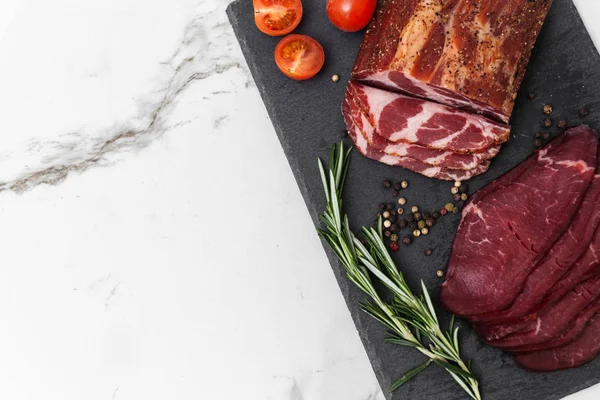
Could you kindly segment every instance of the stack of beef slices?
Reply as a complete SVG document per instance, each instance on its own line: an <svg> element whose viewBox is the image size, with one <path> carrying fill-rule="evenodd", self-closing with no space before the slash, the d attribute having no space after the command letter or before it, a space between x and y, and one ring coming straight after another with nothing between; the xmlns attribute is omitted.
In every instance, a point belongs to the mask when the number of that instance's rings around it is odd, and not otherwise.
<svg viewBox="0 0 600 400"><path fill-rule="evenodd" d="M487 344L513 353L517 362L525 368L538 371L549 371L579 366L593 359L600 351L600 166L597 134L586 125L569 130L532 155L529 159L475 194L465 206L450 257L447 278L441 288L441 302L448 310L470 321L474 329Z"/></svg>
<svg viewBox="0 0 600 400"><path fill-rule="evenodd" d="M383 0L363 39L342 108L348 131L358 150L365 156L390 165L403 167L433 178L462 181L485 172L489 167L491 159L499 152L501 144L509 139L510 131L508 123L531 52L551 4L551 0L482 0L475 2L468 0Z"/></svg>

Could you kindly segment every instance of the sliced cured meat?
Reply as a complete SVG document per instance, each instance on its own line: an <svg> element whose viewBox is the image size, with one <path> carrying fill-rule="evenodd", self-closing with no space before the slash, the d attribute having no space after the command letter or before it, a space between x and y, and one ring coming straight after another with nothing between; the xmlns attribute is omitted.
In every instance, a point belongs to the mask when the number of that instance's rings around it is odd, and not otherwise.
<svg viewBox="0 0 600 400"><path fill-rule="evenodd" d="M585 125L568 131L534 154L527 160L500 179L478 192L464 208L460 225L453 244L446 281L441 287L441 303L456 315L467 316L503 310L509 306L521 291L530 272L568 227L584 196L594 176L598 140L595 132Z"/></svg>
<svg viewBox="0 0 600 400"><path fill-rule="evenodd" d="M577 213L573 219L568 229L555 244L530 274L523 289L510 307L504 310L470 317L471 322L479 323L496 324L514 321L526 315L537 307L555 284L563 277L584 252L592 245L600 248L600 242L593 244L594 234L598 229L600 222L600 167L597 167L596 175L585 196ZM596 235L596 241L600 240L600 235ZM600 158L599 153L596 158Z"/></svg>
<svg viewBox="0 0 600 400"><path fill-rule="evenodd" d="M365 35L352 74L352 79L483 114L504 122L508 122L514 105L514 101L525 72L531 52L551 4L551 0L480 0L475 2L468 0L407 0L384 2Z"/></svg>
<svg viewBox="0 0 600 400"><path fill-rule="evenodd" d="M436 167L410 157L402 157L389 155L375 149L370 145L366 138L368 135L362 132L363 128L368 130L370 126L367 121L356 121L352 119L348 109L348 104L346 101L343 105L344 116L349 135L353 141L357 150L366 157L389 165L403 167L428 177L444 180L457 181L467 180L486 171L489 166L489 161L484 162L474 169L468 170L449 169L441 167Z"/></svg>
<svg viewBox="0 0 600 400"><path fill-rule="evenodd" d="M392 142L403 142L412 143L431 148L465 154L485 152L491 147L504 142L509 138L510 132L509 126L494 122L483 117L424 100L393 93L356 83L350 81L347 91L368 115L370 123L380 136Z"/></svg>
<svg viewBox="0 0 600 400"><path fill-rule="evenodd" d="M597 299L593 304L589 306L581 313L577 317L570 327L558 337L547 342L537 344L533 344L510 349L512 353L538 351L567 345L581 334L591 319L600 311L600 304Z"/></svg>
<svg viewBox="0 0 600 400"><path fill-rule="evenodd" d="M481 153L465 154L460 154L450 151L433 149L423 146L402 141L394 142L388 140L379 135L364 112L359 107L351 93L348 93L345 101L349 103L345 109L349 109L350 117L355 120L366 120L370 128L363 131L367 135L366 139L373 148L384 153L394 156L407 157L411 157L430 165L443 167L451 169L460 169L469 170L478 167L481 163L494 157L499 151L499 146L493 146L486 151Z"/></svg>
<svg viewBox="0 0 600 400"><path fill-rule="evenodd" d="M600 229L597 229L592 238L591 242L588 246L584 254L570 267L569 271L560 278L550 289L540 304L531 313L512 321L498 324L476 324L474 327L475 331L486 340L496 340L504 337L531 327L531 321L537 320L538 316L552 307L563 298L566 294L580 283L590 278L598 272L600 264Z"/></svg>
<svg viewBox="0 0 600 400"><path fill-rule="evenodd" d="M497 340L487 340L486 343L499 348L510 350L514 348L536 344L545 343L551 340L558 338L569 329L573 321L587 308L596 301L600 295L600 276L598 275L593 278L577 286L553 306L540 312L535 319L529 322L527 327L514 334L507 336Z"/></svg>
<svg viewBox="0 0 600 400"><path fill-rule="evenodd" d="M594 359L600 351L600 315L596 314L589 322L581 334L567 345L550 349L528 353L516 354L515 359L517 363L523 367L533 371L544 372L577 367L587 363Z"/></svg>

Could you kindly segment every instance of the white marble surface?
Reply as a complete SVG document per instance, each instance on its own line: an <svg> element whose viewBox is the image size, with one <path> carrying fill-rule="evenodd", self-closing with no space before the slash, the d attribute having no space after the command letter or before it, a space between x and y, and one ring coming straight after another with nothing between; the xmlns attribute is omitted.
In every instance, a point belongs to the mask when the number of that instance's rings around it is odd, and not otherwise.
<svg viewBox="0 0 600 400"><path fill-rule="evenodd" d="M273 130L223 12L229 0L54 0L1 0L0 5L0 217L1 268L0 273L0 398L14 400L234 399L261 400L379 400L383 398ZM596 40L600 44L599 7L597 0L576 0ZM583 400L599 398L600 388L594 388L571 398Z"/></svg>

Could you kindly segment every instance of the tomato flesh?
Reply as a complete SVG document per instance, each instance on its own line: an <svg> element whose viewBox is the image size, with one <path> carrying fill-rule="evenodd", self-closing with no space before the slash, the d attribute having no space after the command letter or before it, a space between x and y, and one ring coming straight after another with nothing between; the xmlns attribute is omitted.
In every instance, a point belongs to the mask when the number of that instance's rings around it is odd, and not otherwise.
<svg viewBox="0 0 600 400"><path fill-rule="evenodd" d="M255 15L255 22L259 30L264 33L271 36L283 36L293 31L298 25L302 19L303 11L301 0L253 0L254 11Z"/></svg>
<svg viewBox="0 0 600 400"><path fill-rule="evenodd" d="M327 5L327 13L330 20L335 26L341 30L348 32L356 32L366 27L373 17L377 4L377 0L328 0Z"/></svg>
<svg viewBox="0 0 600 400"><path fill-rule="evenodd" d="M312 78L320 71L324 63L325 56L322 46L315 40L305 35L294 34L285 37L280 41L275 50L275 60L278 67L286 76L296 80L304 80Z"/></svg>

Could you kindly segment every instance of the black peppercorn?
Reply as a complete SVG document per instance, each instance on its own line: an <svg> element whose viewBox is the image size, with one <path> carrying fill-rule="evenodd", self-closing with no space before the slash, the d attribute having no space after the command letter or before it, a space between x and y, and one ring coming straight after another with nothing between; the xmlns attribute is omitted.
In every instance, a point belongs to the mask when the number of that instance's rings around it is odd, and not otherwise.
<svg viewBox="0 0 600 400"><path fill-rule="evenodd" d="M378 208L380 211L384 211L386 207L386 204L384 203L380 203L378 207Z"/></svg>
<svg viewBox="0 0 600 400"><path fill-rule="evenodd" d="M537 146L538 148L541 147L542 143L541 139L536 139L534 143L536 148Z"/></svg>
<svg viewBox="0 0 600 400"><path fill-rule="evenodd" d="M410 222L410 228L413 229L413 230L418 228L418 221L414 221L414 220Z"/></svg>
<svg viewBox="0 0 600 400"><path fill-rule="evenodd" d="M402 229L406 228L408 225L408 221L405 219L401 219L399 222L399 227Z"/></svg>
<svg viewBox="0 0 600 400"><path fill-rule="evenodd" d="M388 238L393 234L390 232L391 231L386 229L384 232L384 236L387 238Z"/></svg>
<svg viewBox="0 0 600 400"><path fill-rule="evenodd" d="M550 134L547 132L545 132L542 137L544 141L545 140L548 140L550 138Z"/></svg>
<svg viewBox="0 0 600 400"><path fill-rule="evenodd" d="M397 220L397 215L390 215L390 217L388 219L393 223L395 223Z"/></svg>
<svg viewBox="0 0 600 400"><path fill-rule="evenodd" d="M402 238L402 242L406 245L410 245L412 243L412 239L411 236L407 235L406 235Z"/></svg>
<svg viewBox="0 0 600 400"><path fill-rule="evenodd" d="M534 93L529 93L528 96L527 96L529 100L533 100L538 96Z"/></svg>
<svg viewBox="0 0 600 400"><path fill-rule="evenodd" d="M414 221L414 215L412 214L408 215L407 218L408 222L410 222Z"/></svg>
<svg viewBox="0 0 600 400"><path fill-rule="evenodd" d="M420 212L415 212L413 215L415 220L417 220L417 221L422 219L422 216Z"/></svg>
<svg viewBox="0 0 600 400"><path fill-rule="evenodd" d="M399 230L399 228L397 224L393 223L390 227L389 230L394 233L397 233Z"/></svg>
<svg viewBox="0 0 600 400"><path fill-rule="evenodd" d="M433 212L432 215L432 217L436 219L440 218L440 213L436 211L437 212Z"/></svg>
<svg viewBox="0 0 600 400"><path fill-rule="evenodd" d="M458 194L454 194L453 198L455 202L456 201L457 202L461 200L461 195L457 193Z"/></svg>
<svg viewBox="0 0 600 400"><path fill-rule="evenodd" d="M383 187L387 189L391 187L392 185L391 181L386 179L382 183Z"/></svg>
<svg viewBox="0 0 600 400"><path fill-rule="evenodd" d="M392 210L391 212L390 210L390 215L392 215L396 216L397 215L397 211L396 210Z"/></svg>
<svg viewBox="0 0 600 400"><path fill-rule="evenodd" d="M566 120L563 119L558 122L558 127L562 129L565 129L567 127L567 123Z"/></svg>
<svg viewBox="0 0 600 400"><path fill-rule="evenodd" d="M467 190L467 185L463 184L459 189L459 192L462 193L467 193L468 189Z"/></svg>
<svg viewBox="0 0 600 400"><path fill-rule="evenodd" d="M401 187L401 183L396 183L393 185L393 189L397 191L401 190L402 186Z"/></svg>
<svg viewBox="0 0 600 400"><path fill-rule="evenodd" d="M393 189L392 194L394 197L398 197L399 196L399 192L396 190L394 190Z"/></svg>
<svg viewBox="0 0 600 400"><path fill-rule="evenodd" d="M388 203L386 206L387 209L389 210L393 210L395 208L393 203Z"/></svg>
<svg viewBox="0 0 600 400"><path fill-rule="evenodd" d="M541 138L542 134L541 132L538 132L535 134L535 138Z"/></svg>
<svg viewBox="0 0 600 400"><path fill-rule="evenodd" d="M426 225L429 227L431 227L435 224L435 220L432 218L428 218L426 221Z"/></svg>
<svg viewBox="0 0 600 400"><path fill-rule="evenodd" d="M430 218L430 214L427 212L423 212L422 215L422 219L426 219L425 220L429 218Z"/></svg>
<svg viewBox="0 0 600 400"><path fill-rule="evenodd" d="M548 128L552 127L552 120L548 118L547 118L542 121L542 125L544 128Z"/></svg>
<svg viewBox="0 0 600 400"><path fill-rule="evenodd" d="M580 117L585 117L589 114L585 107L581 107L578 112Z"/></svg>

